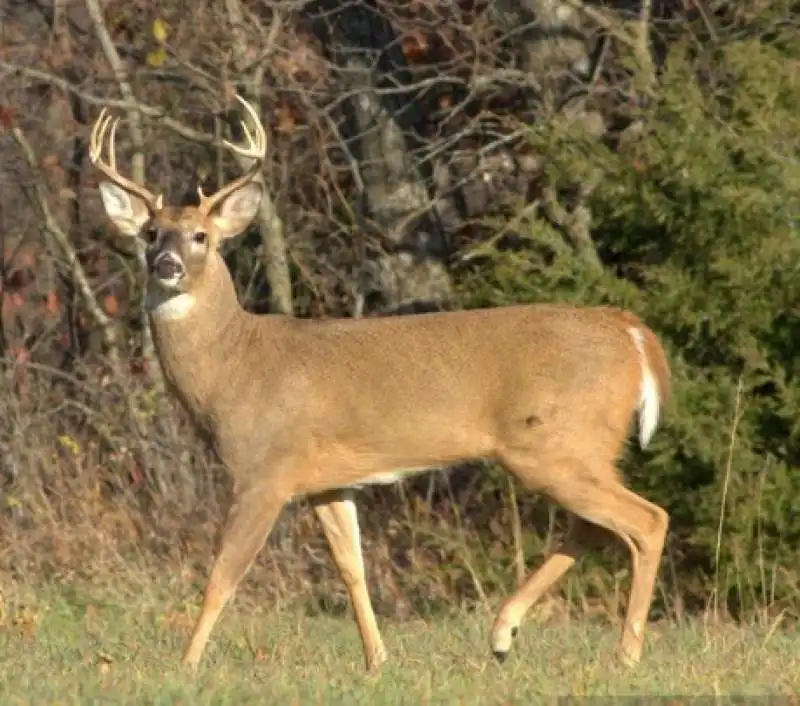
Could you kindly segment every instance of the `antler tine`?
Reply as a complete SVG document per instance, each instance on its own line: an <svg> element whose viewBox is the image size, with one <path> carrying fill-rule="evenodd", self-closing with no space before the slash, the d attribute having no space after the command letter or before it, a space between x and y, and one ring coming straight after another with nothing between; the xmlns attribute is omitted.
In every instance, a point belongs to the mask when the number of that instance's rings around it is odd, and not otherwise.
<svg viewBox="0 0 800 706"><path fill-rule="evenodd" d="M102 150L102 144L107 124L110 117L107 113L107 109L104 107L99 116L92 129L90 137L90 159L93 164L100 158Z"/></svg>
<svg viewBox="0 0 800 706"><path fill-rule="evenodd" d="M161 196L156 197L153 193L130 179L124 177L117 172L116 157L116 132L120 118L110 115L104 106L91 131L89 157L92 164L114 183L130 193L140 197L151 212L157 211L161 206L162 201ZM110 132L108 139L108 162L102 159L103 147L110 127Z"/></svg>
<svg viewBox="0 0 800 706"><path fill-rule="evenodd" d="M255 159L263 159L266 154L266 133L256 111L252 105L245 100L238 94L234 96L242 105L250 117L255 127L255 137L251 133L245 121L241 120L241 126L248 143L247 149L226 140L222 141L229 149L245 157L251 157Z"/></svg>
<svg viewBox="0 0 800 706"><path fill-rule="evenodd" d="M204 215L209 213L226 197L252 180L259 171L266 157L267 141L266 132L255 108L238 94L234 97L240 102L253 122L254 132L250 131L245 120L240 121L247 144L247 146L238 145L223 139L223 144L234 153L253 160L245 173L210 196L204 196L199 188L198 191L201 201L199 208Z"/></svg>
<svg viewBox="0 0 800 706"><path fill-rule="evenodd" d="M109 145L109 163L112 169L117 170L116 163L116 131L119 124L119 117L110 122L110 133L108 145Z"/></svg>

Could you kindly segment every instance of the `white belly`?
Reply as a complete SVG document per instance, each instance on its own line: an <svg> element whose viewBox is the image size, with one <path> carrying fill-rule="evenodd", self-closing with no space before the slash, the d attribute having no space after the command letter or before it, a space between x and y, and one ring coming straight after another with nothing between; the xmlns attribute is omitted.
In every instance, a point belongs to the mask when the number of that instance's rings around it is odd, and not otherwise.
<svg viewBox="0 0 800 706"><path fill-rule="evenodd" d="M399 469L392 471L384 472L368 476L352 484L350 487L357 488L379 485L389 485L394 484L404 479L424 473L439 470L438 468L426 468Z"/></svg>

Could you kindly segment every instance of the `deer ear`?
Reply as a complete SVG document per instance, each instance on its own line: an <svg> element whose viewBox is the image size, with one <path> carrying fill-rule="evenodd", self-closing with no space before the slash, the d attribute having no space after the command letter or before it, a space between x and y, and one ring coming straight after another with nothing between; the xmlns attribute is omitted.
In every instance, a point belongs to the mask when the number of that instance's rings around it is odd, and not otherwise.
<svg viewBox="0 0 800 706"><path fill-rule="evenodd" d="M102 203L108 216L122 234L133 237L138 236L143 226L150 218L150 213L144 200L137 196L128 192L112 182L102 181L99 186Z"/></svg>
<svg viewBox="0 0 800 706"><path fill-rule="evenodd" d="M263 186L258 182L249 182L229 195L222 203L211 218L219 235L221 241L238 235L244 231L257 214L263 195Z"/></svg>

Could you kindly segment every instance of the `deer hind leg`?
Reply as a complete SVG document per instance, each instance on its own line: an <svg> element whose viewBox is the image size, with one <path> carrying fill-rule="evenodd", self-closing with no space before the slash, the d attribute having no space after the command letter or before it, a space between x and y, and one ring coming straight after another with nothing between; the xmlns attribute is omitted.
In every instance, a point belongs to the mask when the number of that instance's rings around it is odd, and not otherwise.
<svg viewBox="0 0 800 706"><path fill-rule="evenodd" d="M587 464L579 459L563 459L556 463L552 463L544 475L539 464L508 463L509 468L533 489L544 491L550 498L587 522L609 531L621 539L630 551L632 563L632 585L620 645L620 655L624 663L633 666L641 657L645 624L651 603L656 579L668 527L668 515L662 508L633 493L620 482L617 470L612 462ZM568 565L574 564L574 557Z"/></svg>
<svg viewBox="0 0 800 706"><path fill-rule="evenodd" d="M644 631L653 597L657 577L666 539L670 517L664 509L648 501L621 486L618 491L632 509L627 517L635 517L636 512L646 523L629 528L629 536L639 547L639 565L634 567L633 579L620 646L620 654L623 661L629 666L637 664L641 657L644 638Z"/></svg>
<svg viewBox="0 0 800 706"><path fill-rule="evenodd" d="M367 671L376 671L387 658L366 584L365 574L356 506L350 491L343 491L326 494L313 499L313 507L322 525L331 550L332 556L347 589L363 645Z"/></svg>
<svg viewBox="0 0 800 706"><path fill-rule="evenodd" d="M183 655L182 662L185 666L195 669L199 663L214 625L226 604L233 596L238 585L251 566L256 556L263 546L274 523L284 504L282 499L277 498L273 490L260 487L243 492L236 496L230 509L222 535L221 549L215 561L206 587L201 611Z"/></svg>
<svg viewBox="0 0 800 706"><path fill-rule="evenodd" d="M518 590L504 601L495 620L491 634L491 648L496 658L501 662L505 661L513 641L525 616L537 601L554 585L559 581L584 553L593 547L602 545L609 539L599 528L586 522L577 516L570 514L567 532L563 542L545 560L538 570L530 574Z"/></svg>

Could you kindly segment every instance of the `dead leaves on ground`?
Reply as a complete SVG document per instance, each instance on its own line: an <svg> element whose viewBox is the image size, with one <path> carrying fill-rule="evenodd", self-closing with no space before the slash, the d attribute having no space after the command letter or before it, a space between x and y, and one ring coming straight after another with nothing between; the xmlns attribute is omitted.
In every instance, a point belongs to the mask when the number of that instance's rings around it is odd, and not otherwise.
<svg viewBox="0 0 800 706"><path fill-rule="evenodd" d="M42 614L33 607L24 605L14 608L10 608L0 593L0 630L7 630L12 632L16 638L29 642L35 641Z"/></svg>

